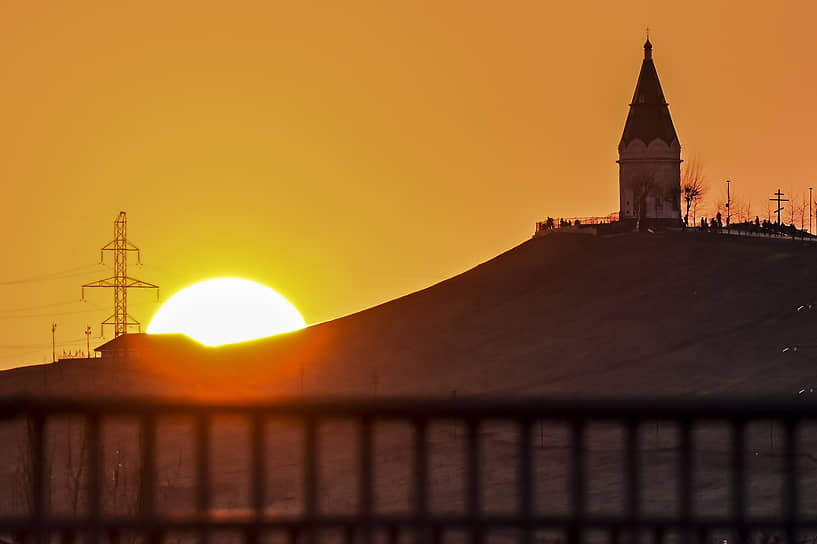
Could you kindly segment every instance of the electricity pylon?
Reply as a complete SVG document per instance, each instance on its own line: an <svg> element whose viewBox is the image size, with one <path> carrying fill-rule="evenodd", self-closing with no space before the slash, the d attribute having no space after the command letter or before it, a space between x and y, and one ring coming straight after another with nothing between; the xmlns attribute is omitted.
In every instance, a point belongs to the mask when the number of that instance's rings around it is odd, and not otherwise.
<svg viewBox="0 0 817 544"><path fill-rule="evenodd" d="M141 265L140 250L127 239L127 225L126 212L121 211L114 223L114 239L101 249L101 261L104 261L104 253L111 250L114 255L114 275L82 286L82 299L85 300L85 289L98 287L113 288L114 294L114 313L101 323L101 332L104 332L104 325L114 325L114 336L117 337L127 333L129 327L135 326L141 332L140 323L127 313L127 292L129 288L150 289L157 289L157 299L159 286L130 277L127 273L127 258L128 252L136 251L137 255L137 261Z"/></svg>

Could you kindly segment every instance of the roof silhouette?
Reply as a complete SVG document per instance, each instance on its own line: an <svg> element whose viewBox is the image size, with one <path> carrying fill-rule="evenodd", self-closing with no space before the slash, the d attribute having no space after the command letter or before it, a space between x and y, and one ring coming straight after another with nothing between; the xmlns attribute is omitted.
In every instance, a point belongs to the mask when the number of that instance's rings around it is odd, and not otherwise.
<svg viewBox="0 0 817 544"><path fill-rule="evenodd" d="M648 39L644 45L645 53L620 145L627 146L633 139L640 139L647 145L656 139L662 139L668 146L678 139L652 57L652 45Z"/></svg>
<svg viewBox="0 0 817 544"><path fill-rule="evenodd" d="M129 333L117 337L95 348L94 351L100 353L104 356L121 354L159 347L165 347L169 349L194 349L199 348L202 346L191 338L183 334L158 334L148 335L145 333Z"/></svg>

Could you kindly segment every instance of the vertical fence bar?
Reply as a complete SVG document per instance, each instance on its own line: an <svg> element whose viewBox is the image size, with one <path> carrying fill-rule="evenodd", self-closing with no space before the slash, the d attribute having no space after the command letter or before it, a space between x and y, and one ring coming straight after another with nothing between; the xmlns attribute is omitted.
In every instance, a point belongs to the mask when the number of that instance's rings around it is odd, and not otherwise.
<svg viewBox="0 0 817 544"><path fill-rule="evenodd" d="M255 519L247 529L245 533L245 543L250 544L255 544L260 541L260 527L259 522L264 514L266 479L266 467L264 429L264 416L257 411L250 414L250 448L251 454L249 470L250 478L250 502L253 513Z"/></svg>
<svg viewBox="0 0 817 544"><path fill-rule="evenodd" d="M624 439L625 443L626 497L626 502L625 507L626 515L631 525L631 529L628 533L630 536L630 542L638 542L638 532L636 528L640 515L640 468L639 445L639 422L635 419L630 419L625 422L625 432Z"/></svg>
<svg viewBox="0 0 817 544"><path fill-rule="evenodd" d="M387 540L388 544L399 544L399 529L397 525L389 525L387 532Z"/></svg>
<svg viewBox="0 0 817 544"><path fill-rule="evenodd" d="M568 531L567 540L569 544L579 544L583 539L581 528L584 520L586 507L586 470L584 457L585 443L585 422L581 420L572 420L570 424L571 432L571 477L570 481L572 509L572 521Z"/></svg>
<svg viewBox="0 0 817 544"><path fill-rule="evenodd" d="M710 530L706 527L698 527L696 534L697 537L696 544L710 544ZM741 544L749 544L748 540L738 543Z"/></svg>
<svg viewBox="0 0 817 544"><path fill-rule="evenodd" d="M731 422L732 438L732 512L734 520L734 536L738 543L747 543L749 535L745 525L746 503L746 481L745 458L745 420L734 420Z"/></svg>
<svg viewBox="0 0 817 544"><path fill-rule="evenodd" d="M797 437L797 422L791 418L787 418L784 422L784 478L783 513L785 524L786 537L788 544L797 544L797 526L799 507L798 470L797 461L798 450Z"/></svg>
<svg viewBox="0 0 817 544"><path fill-rule="evenodd" d="M691 544L691 531L693 500L693 447L692 422L687 419L680 420L680 435L679 458L679 517L681 522L682 528L680 532L681 536L681 542L684 544Z"/></svg>
<svg viewBox="0 0 817 544"><path fill-rule="evenodd" d="M314 416L306 416L305 425L305 436L304 445L305 451L304 464L304 519L308 542L312 544L317 543L317 523L318 505L317 501L318 485L318 451L317 422Z"/></svg>
<svg viewBox="0 0 817 544"><path fill-rule="evenodd" d="M60 533L60 544L74 544L76 540L76 535L74 529L63 529Z"/></svg>
<svg viewBox="0 0 817 544"><path fill-rule="evenodd" d="M480 428L479 421L470 419L466 421L467 437L465 444L466 450L466 470L467 480L466 484L467 494L467 509L469 521L471 528L471 544L481 544L485 529L482 525L481 512L480 452L479 433Z"/></svg>
<svg viewBox="0 0 817 544"><path fill-rule="evenodd" d="M200 544L206 544L209 540L209 532L206 527L209 518L210 504L210 440L211 422L209 413L199 413L195 420L195 438L196 504L196 510L201 519L199 527L198 537Z"/></svg>
<svg viewBox="0 0 817 544"><path fill-rule="evenodd" d="M413 421L414 431L414 467L415 503L414 507L415 513L415 539L418 544L425 544L428 540L428 532L427 519L429 510L428 501L428 453L427 422L424 418Z"/></svg>
<svg viewBox="0 0 817 544"><path fill-rule="evenodd" d="M301 532L297 527L291 527L287 530L286 535L288 544L299 544L299 536Z"/></svg>
<svg viewBox="0 0 817 544"><path fill-rule="evenodd" d="M266 470L266 447L264 433L264 418L260 413L256 413L251 416L251 464L250 468L251 482L250 499L255 516L259 517L263 515L265 506Z"/></svg>
<svg viewBox="0 0 817 544"><path fill-rule="evenodd" d="M519 524L519 544L530 544L533 540L531 521L533 513L533 471L532 438L533 424L530 419L519 420L518 430L519 434L518 445L518 480L519 502L518 506Z"/></svg>
<svg viewBox="0 0 817 544"><path fill-rule="evenodd" d="M156 433L156 416L152 412L140 416L140 468L139 511L145 531L145 540L150 544L160 544L161 536L154 525L155 505L156 457L155 447Z"/></svg>
<svg viewBox="0 0 817 544"><path fill-rule="evenodd" d="M29 445L29 460L31 464L31 519L35 528L34 541L38 544L45 542L47 534L42 530L42 522L45 516L47 506L45 502L45 472L46 458L44 437L45 423L44 415L39 413L29 416L27 423L27 429Z"/></svg>
<svg viewBox="0 0 817 544"><path fill-rule="evenodd" d="M431 544L443 544L443 539L444 531L442 526L438 524L434 524L431 529Z"/></svg>
<svg viewBox="0 0 817 544"><path fill-rule="evenodd" d="M100 419L97 411L86 415L86 434L88 447L87 468L87 489L88 511L90 524L88 528L87 544L97 544L99 537L101 513L101 495L102 491L101 468L102 449L100 431Z"/></svg>
<svg viewBox="0 0 817 544"><path fill-rule="evenodd" d="M372 541L372 526L373 504L374 500L373 493L373 465L372 422L369 417L363 417L360 423L359 464L359 491L360 511L362 527L363 544L370 544Z"/></svg>

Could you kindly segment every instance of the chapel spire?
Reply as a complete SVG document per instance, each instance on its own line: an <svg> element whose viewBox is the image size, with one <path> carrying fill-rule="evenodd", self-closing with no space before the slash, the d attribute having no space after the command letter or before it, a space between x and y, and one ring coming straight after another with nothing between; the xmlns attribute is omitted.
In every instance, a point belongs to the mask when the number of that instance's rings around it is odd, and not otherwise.
<svg viewBox="0 0 817 544"><path fill-rule="evenodd" d="M668 107L652 57L652 45L648 37L644 45L644 57L620 144L625 146L635 139L640 139L646 146L658 137L668 145L678 140Z"/></svg>

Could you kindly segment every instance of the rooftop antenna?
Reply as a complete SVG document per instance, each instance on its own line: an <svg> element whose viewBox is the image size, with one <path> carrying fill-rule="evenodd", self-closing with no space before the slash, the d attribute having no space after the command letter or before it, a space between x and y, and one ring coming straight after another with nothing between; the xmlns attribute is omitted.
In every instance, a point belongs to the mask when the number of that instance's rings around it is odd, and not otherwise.
<svg viewBox="0 0 817 544"><path fill-rule="evenodd" d="M82 286L82 300L85 301L85 288L113 288L114 294L114 313L101 323L101 333L103 333L105 325L114 325L114 336L118 337L128 332L129 327L136 327L141 333L141 324L127 313L127 292L129 288L148 289L157 289L157 298L159 286L133 278L127 275L127 258L128 252L136 251L137 255L137 262L141 265L140 251L134 244L127 240L127 223L126 212L120 211L114 223L114 239L101 249L101 262L104 262L104 252L109 251L114 252L114 275Z"/></svg>

